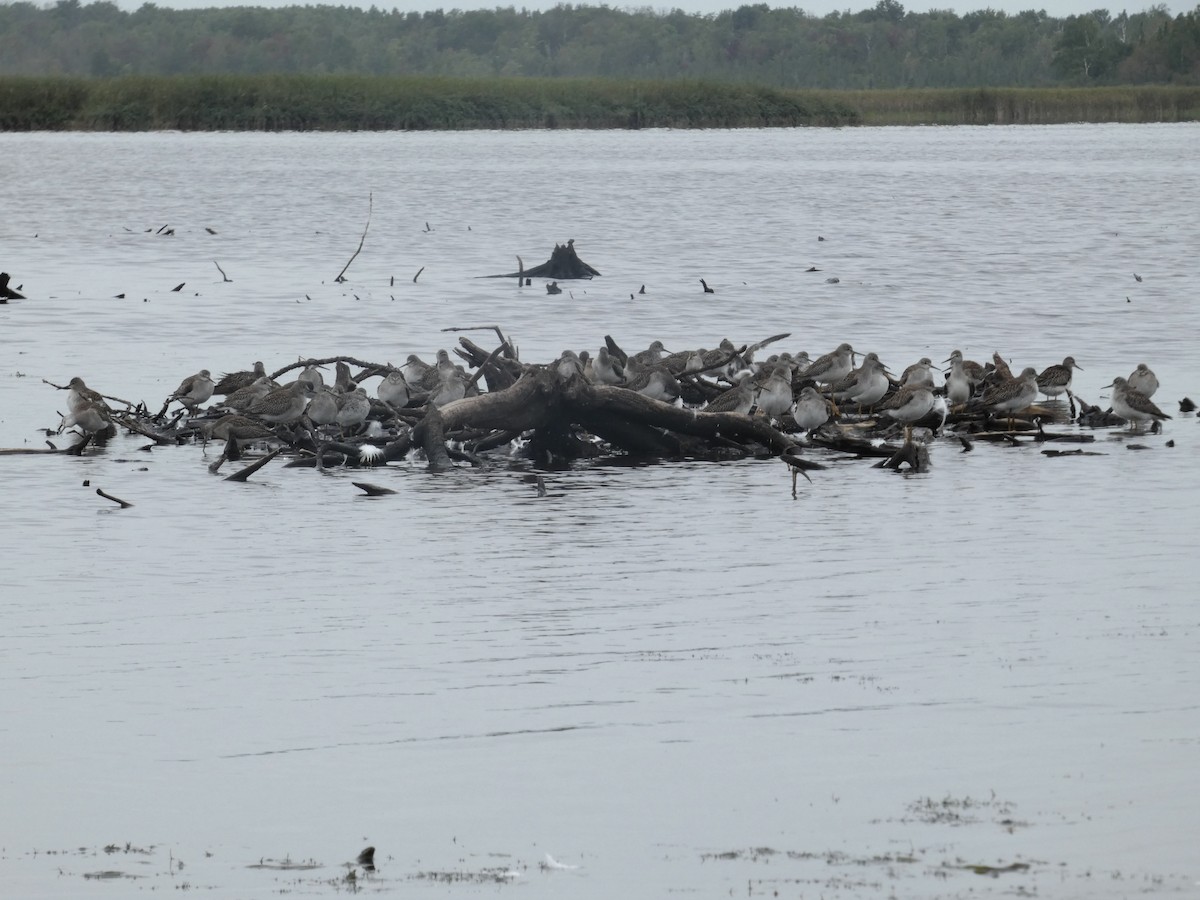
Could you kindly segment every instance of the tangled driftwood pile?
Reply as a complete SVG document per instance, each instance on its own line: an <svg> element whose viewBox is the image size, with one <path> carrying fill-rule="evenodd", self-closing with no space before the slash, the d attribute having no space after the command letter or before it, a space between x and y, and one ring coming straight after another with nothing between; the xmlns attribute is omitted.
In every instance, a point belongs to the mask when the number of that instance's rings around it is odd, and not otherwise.
<svg viewBox="0 0 1200 900"><path fill-rule="evenodd" d="M242 478L282 453L293 467L373 467L400 460L416 449L423 453L430 471L442 472L462 462L481 467L493 454L519 454L546 466L617 452L672 459L724 460L748 457L779 457L800 474L824 467L811 458L813 449L881 459L880 466L921 470L929 464L926 443L911 436L914 426L936 433L949 425L968 451L972 440L1090 442L1090 433L1046 433L1042 424L1069 420L1068 407L1061 399L1038 405L1038 394L1067 397L1073 417L1076 401L1070 389L1074 361L1013 376L998 353L987 367L968 362L955 350L945 376L925 358L895 377L872 352L855 368L849 343L815 360L783 353L758 361L755 354L789 335L777 335L755 344L667 353L661 342L629 354L609 336L597 353L567 351L548 364L522 362L515 345L498 327L490 326L499 342L490 352L463 336L454 350L461 362L442 349L432 365L412 354L402 367L341 356L301 360L268 373L262 364L215 380L207 369L186 378L158 409L96 393L79 377L60 387L69 393L60 431L71 427L81 436L69 448L40 451L81 453L123 428L161 444L224 441L224 451L211 470L253 448L259 461L230 478ZM1078 420L1091 426L1152 423L1168 417L1125 379L1119 379L1113 402L1125 420L1084 403ZM329 386L322 373L332 365L337 375ZM371 398L362 383L377 378Z"/></svg>

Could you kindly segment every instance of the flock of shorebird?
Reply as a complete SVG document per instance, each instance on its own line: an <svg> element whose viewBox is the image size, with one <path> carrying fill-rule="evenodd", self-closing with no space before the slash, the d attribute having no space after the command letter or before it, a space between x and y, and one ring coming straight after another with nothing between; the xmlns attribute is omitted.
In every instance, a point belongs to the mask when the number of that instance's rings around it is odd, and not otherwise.
<svg viewBox="0 0 1200 900"><path fill-rule="evenodd" d="M1071 393L1073 373L1080 368L1071 356L1040 371L1028 366L1015 376L998 351L986 365L966 359L958 349L950 353L944 370L925 357L895 375L874 352L859 355L848 342L813 360L805 353L781 353L757 362L753 356L764 344L739 349L726 339L716 348L668 353L660 340L639 352L627 355L611 342L594 353L565 351L551 364L561 376L627 389L665 403L688 403L701 411L764 415L788 430L809 434L852 404L856 411L909 427L930 417L944 419L952 411L1013 418L1030 408L1041 394L1052 400ZM300 424L343 437L361 434L388 412L427 403L440 407L478 392L477 380L440 349L432 365L413 354L403 366L371 368L353 376L347 363L337 360L335 381L327 385L319 365L306 365L294 380L280 385L268 375L262 362L215 380L207 369L185 378L167 400L159 419L175 401L191 413L220 396L206 411L214 414L205 430L214 437L265 438L274 434L272 427ZM1171 418L1151 401L1159 382L1144 363L1128 376L1111 382L1112 412L1135 429ZM68 383L68 409L59 430L74 426L88 436L112 427L112 411L103 397L77 377ZM360 382L378 376L373 400Z"/></svg>

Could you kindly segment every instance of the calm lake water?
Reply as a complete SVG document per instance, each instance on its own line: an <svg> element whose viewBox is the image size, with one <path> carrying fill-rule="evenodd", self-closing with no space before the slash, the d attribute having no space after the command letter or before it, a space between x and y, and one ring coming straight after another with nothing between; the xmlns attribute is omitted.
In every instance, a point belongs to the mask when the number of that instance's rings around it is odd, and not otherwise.
<svg viewBox="0 0 1200 900"><path fill-rule="evenodd" d="M1016 369L1077 358L1076 394L1107 406L1105 385L1146 361L1164 384L1155 401L1175 417L1160 436L1097 430L1093 457L1049 459L1035 447L933 445L930 472L906 477L835 456L794 501L783 463L596 465L545 474L550 496L539 500L519 464L431 477L415 459L370 474L397 494L368 501L349 483L363 475L268 467L243 485L207 473L215 452L122 438L87 456L0 456L4 551L0 571L0 885L14 898L111 896L187 887L225 898L344 893L347 862L371 843L380 868L360 888L411 897L879 897L1200 895L1200 615L1195 566L1200 428L1174 401L1199 394L1200 126L1184 125L605 133L0 135L0 265L31 299L0 306L0 447L40 447L65 398L49 386L80 375L103 393L159 405L185 375L340 354L392 363L454 344L444 327L500 324L532 362L614 339L633 350L661 338L670 350L791 333L778 347L818 355L847 340L897 370L920 357L1005 355ZM603 276L556 296L484 276L538 263L567 238ZM361 238L371 197L370 229L344 285L333 282ZM123 511L94 495L97 486L136 504Z"/></svg>

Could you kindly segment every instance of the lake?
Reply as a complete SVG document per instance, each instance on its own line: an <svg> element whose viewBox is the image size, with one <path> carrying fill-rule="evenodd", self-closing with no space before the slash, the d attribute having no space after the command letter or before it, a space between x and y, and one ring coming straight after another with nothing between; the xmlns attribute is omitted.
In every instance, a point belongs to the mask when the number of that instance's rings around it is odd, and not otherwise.
<svg viewBox="0 0 1200 900"><path fill-rule="evenodd" d="M797 493L782 462L594 464L544 472L548 496L538 498L527 464L498 455L486 469L431 476L416 458L369 473L396 494L368 500L350 484L363 473L266 467L243 485L208 474L219 447L154 447L131 435L82 456L0 456L4 554L0 563L0 881L11 896L50 898L188 888L227 898L367 892L431 898L503 894L542 898L777 896L783 898L1200 895L1200 668L1195 550L1200 533L1197 420L1175 401L1199 397L1200 125L727 131L303 134L0 134L0 265L29 298L0 306L0 448L40 448L66 404L52 387L80 374L94 389L156 408L186 375L341 354L393 364L455 346L450 327L500 325L532 363L615 340L632 351L660 338L670 350L790 334L773 347L819 355L847 340L898 370L921 357L1005 355L1015 370L1077 359L1076 395L1107 407L1110 381L1147 362L1164 385L1154 399L1171 416L1160 436L1098 428L1090 457L1048 458L1038 448L935 441L927 473L901 476L840 455L805 451L828 465ZM568 238L601 278L565 284L562 296L487 276L538 264ZM365 845L378 847L374 874L352 864ZM122 510L95 495L97 486L135 504Z"/></svg>

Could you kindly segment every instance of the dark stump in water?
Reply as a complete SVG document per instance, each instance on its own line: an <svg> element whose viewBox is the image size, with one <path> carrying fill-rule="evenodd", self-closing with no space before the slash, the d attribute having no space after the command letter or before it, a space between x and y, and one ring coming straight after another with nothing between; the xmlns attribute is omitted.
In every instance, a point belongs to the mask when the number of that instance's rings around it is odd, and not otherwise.
<svg viewBox="0 0 1200 900"><path fill-rule="evenodd" d="M24 295L9 287L10 275L5 272L0 272L0 302L4 302L10 299L24 299Z"/></svg>
<svg viewBox="0 0 1200 900"><path fill-rule="evenodd" d="M573 279L590 279L601 274L579 258L574 247L574 239L569 239L565 245L556 244L549 260L541 265L527 269L523 267L516 272L488 277L512 277L516 278L537 277L566 280Z"/></svg>

